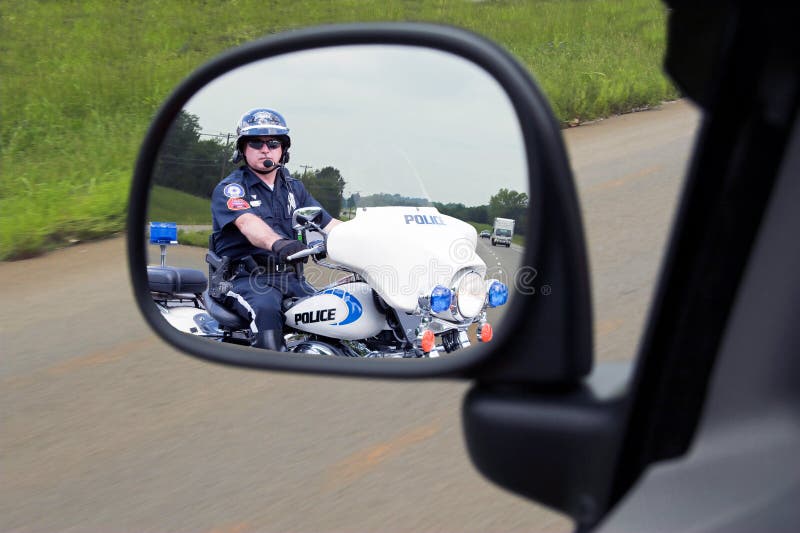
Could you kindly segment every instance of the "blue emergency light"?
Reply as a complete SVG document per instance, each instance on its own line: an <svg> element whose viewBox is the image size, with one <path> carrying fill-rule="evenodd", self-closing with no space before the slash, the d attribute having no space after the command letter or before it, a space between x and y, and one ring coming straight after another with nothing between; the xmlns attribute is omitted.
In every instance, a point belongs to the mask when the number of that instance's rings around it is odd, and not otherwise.
<svg viewBox="0 0 800 533"><path fill-rule="evenodd" d="M450 289L440 285L434 287L431 293L430 300L431 310L436 313L445 311L450 307L452 300L452 292Z"/></svg>
<svg viewBox="0 0 800 533"><path fill-rule="evenodd" d="M150 244L168 245L169 244L178 244L177 235L178 234L177 225L175 222L150 222Z"/></svg>
<svg viewBox="0 0 800 533"><path fill-rule="evenodd" d="M492 307L496 307L504 305L508 299L508 287L501 282L494 280L489 287L488 295L489 305Z"/></svg>

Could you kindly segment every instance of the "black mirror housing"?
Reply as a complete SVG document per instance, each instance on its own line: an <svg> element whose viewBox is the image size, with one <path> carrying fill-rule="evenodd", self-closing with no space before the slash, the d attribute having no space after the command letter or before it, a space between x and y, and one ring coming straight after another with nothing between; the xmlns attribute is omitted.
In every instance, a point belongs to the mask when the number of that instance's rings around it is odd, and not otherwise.
<svg viewBox="0 0 800 533"><path fill-rule="evenodd" d="M149 325L166 341L186 353L212 362L252 368L325 374L395 378L450 377L475 378L494 383L577 384L592 368L592 319L586 254L577 198L559 126L543 95L524 68L499 46L473 33L453 27L426 24L390 23L327 26L290 32L253 42L219 56L190 75L163 104L151 125L138 156L130 196L128 224L128 255L135 300ZM525 288L512 299L506 312L508 324L490 343L480 345L459 356L424 360L387 360L317 357L300 354L259 353L251 348L218 344L182 334L168 326L150 299L146 276L146 244L143 229L146 224L146 207L156 158L171 124L191 97L204 86L225 73L258 60L299 51L357 44L403 45L435 49L463 58L492 76L504 90L516 114L524 141L530 199L526 231L527 239L521 267L516 274L515 283ZM514 331L526 331L524 338L515 336ZM534 278L542 285L532 288Z"/></svg>

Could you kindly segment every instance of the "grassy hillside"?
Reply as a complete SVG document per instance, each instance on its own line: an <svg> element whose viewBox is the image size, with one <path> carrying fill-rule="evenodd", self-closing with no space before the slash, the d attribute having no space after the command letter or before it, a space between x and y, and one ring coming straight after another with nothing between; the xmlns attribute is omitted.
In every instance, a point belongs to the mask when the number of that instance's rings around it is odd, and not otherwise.
<svg viewBox="0 0 800 533"><path fill-rule="evenodd" d="M198 197L173 189L161 186L154 186L149 203L148 221L175 222L179 225L211 225L210 200ZM178 241L183 245L189 245L207 247L210 230L190 231L179 229L178 234Z"/></svg>
<svg viewBox="0 0 800 533"><path fill-rule="evenodd" d="M176 0L126 2L98 0L0 2L0 259L25 257L68 242L101 236L123 229L127 193L136 153L149 123L160 103L187 74L219 52L255 38L293 28L322 23L391 20L434 21L466 27L500 42L528 66L550 99L558 118L565 124L650 105L678 95L661 73L666 10L657 0L490 1L432 0L389 2L378 0L311 1L266 3L262 0L233 0L198 4Z"/></svg>
<svg viewBox="0 0 800 533"><path fill-rule="evenodd" d="M148 221L176 222L180 225L211 225L211 218L210 201L206 199L195 196L173 189L155 185L151 194L149 205Z"/></svg>

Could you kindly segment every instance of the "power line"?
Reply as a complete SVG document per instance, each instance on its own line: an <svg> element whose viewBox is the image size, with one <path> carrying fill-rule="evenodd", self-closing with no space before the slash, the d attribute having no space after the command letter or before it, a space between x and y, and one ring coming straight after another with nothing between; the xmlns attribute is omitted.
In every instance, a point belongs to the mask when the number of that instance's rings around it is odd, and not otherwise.
<svg viewBox="0 0 800 533"><path fill-rule="evenodd" d="M218 138L226 138L229 140L232 134L233 133L224 133L214 134L201 132L197 134L200 136L204 136Z"/></svg>

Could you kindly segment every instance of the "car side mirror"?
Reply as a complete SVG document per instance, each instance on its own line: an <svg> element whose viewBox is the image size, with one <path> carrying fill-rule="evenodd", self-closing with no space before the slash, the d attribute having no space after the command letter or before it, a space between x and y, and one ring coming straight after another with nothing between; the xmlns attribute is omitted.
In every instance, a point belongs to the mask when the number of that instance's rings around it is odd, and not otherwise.
<svg viewBox="0 0 800 533"><path fill-rule="evenodd" d="M169 343L188 354L213 362L261 369L376 377L478 376L488 382L576 383L591 371L592 329L587 261L577 199L560 130L545 98L524 68L500 46L468 31L439 25L392 23L318 27L272 36L224 53L190 75L163 104L151 125L139 153L130 196L128 226L129 266L137 303L149 325ZM223 314L191 333L175 327L151 296L147 280L148 246L146 229L150 220L174 220L175 205L198 205L199 221L177 221L178 229L202 227L199 250L170 256L202 269L208 233L224 234L208 210L248 211L276 224L321 221L321 209L292 205L310 189L334 219L348 220L328 236L327 261L334 267L331 279L314 280L319 299L296 298L283 301L286 326L299 334L286 341L289 353L249 347L247 322ZM287 103L294 170L283 184L257 191L259 177L229 165L230 154L236 147L236 132L207 134L203 124L232 124L245 108L281 104L264 101L260 83L279 74L282 79L298 78L298 86L317 90ZM302 269L230 257L240 278L266 265L282 274ZM499 189L485 192L484 209L455 201L487 180ZM491 230L500 220L510 229L501 249L478 237L478 231ZM211 197L215 184L227 172L242 172L247 178ZM356 184L354 161L371 165ZM177 141L190 143L192 156L174 152ZM381 179L396 190L366 190ZM409 81L402 89L386 83L388 76ZM197 180L202 168L210 181ZM495 195L506 203L488 202ZM185 231L177 240L187 243Z"/></svg>

